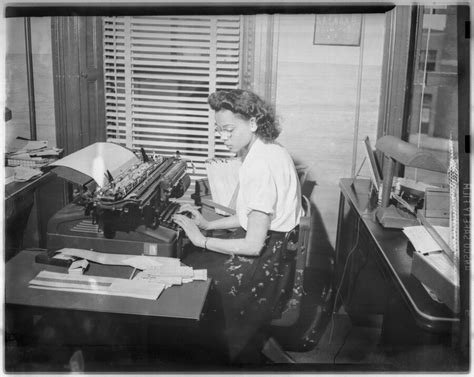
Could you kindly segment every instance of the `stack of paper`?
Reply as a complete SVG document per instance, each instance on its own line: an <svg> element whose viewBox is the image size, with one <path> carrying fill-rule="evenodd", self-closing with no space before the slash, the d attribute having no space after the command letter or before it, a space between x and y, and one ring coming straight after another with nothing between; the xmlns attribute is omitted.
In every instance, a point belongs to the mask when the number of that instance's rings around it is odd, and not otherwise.
<svg viewBox="0 0 474 377"><path fill-rule="evenodd" d="M205 164L212 198L213 201L218 204L235 210L235 201L236 197L235 195L239 180L239 171L241 164L241 160L237 158L233 158L229 159L207 159ZM216 213L223 214L227 213L216 208Z"/></svg>
<svg viewBox="0 0 474 377"><path fill-rule="evenodd" d="M35 140L23 140L17 139L8 147L9 157L26 158L52 156L58 157L62 151L62 149L48 146L48 141L42 140L37 141Z"/></svg>
<svg viewBox="0 0 474 377"><path fill-rule="evenodd" d="M54 159L58 158L62 152L62 149L48 146L48 141L35 141L16 139L14 142L7 146L7 162L9 166L19 166L34 167L38 168L49 163Z"/></svg>
<svg viewBox="0 0 474 377"><path fill-rule="evenodd" d="M42 173L40 170L23 166L18 166L14 167L14 181L21 182L25 182L38 177L42 175Z"/></svg>

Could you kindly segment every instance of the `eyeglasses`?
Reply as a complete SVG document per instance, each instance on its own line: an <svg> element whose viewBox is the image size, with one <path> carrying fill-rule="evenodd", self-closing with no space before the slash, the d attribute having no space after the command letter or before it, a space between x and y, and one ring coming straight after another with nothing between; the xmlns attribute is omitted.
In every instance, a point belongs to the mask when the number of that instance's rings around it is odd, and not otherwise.
<svg viewBox="0 0 474 377"><path fill-rule="evenodd" d="M217 126L216 124L215 131L215 132L222 136L226 135L228 138L232 137L232 134L235 128L230 129L226 129L220 126Z"/></svg>

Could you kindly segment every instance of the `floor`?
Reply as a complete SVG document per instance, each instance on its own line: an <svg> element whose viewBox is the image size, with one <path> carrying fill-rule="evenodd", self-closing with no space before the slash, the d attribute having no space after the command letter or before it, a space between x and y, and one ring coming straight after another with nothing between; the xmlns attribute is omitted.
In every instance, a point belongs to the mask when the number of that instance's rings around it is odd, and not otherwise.
<svg viewBox="0 0 474 377"><path fill-rule="evenodd" d="M440 346L426 347L422 349L401 351L390 355L380 349L379 345L380 329L372 326L353 325L349 317L344 313L339 312L333 316L317 345L312 349L306 352L288 352L289 356L297 363L296 365L272 364L268 363L257 369L242 367L237 371L280 371L335 372L339 371L350 372L393 372L434 371L453 371L458 360L455 353ZM113 361L106 359L91 360L78 351L65 354L62 349L57 351L50 348L38 352L38 350L18 349L14 339L6 338L5 360L9 366L7 371L24 372L38 371L45 372L51 371L68 372L72 371L131 372L173 371L182 369L182 364L176 363L163 363L156 360L152 363L145 360L140 353L133 353L123 350L117 350L112 357ZM419 368L421 364L431 366L427 368ZM193 372L192 366L184 371Z"/></svg>
<svg viewBox="0 0 474 377"><path fill-rule="evenodd" d="M310 369L313 364L327 365L328 369L362 372L361 371L413 372L442 371L451 371L456 370L459 360L457 354L451 349L438 345L414 349L408 349L393 353L386 352L380 347L379 342L381 332L380 327L353 325L349 317L344 312L334 315L319 343L314 349L304 353L296 352L288 354L298 363L305 364Z"/></svg>

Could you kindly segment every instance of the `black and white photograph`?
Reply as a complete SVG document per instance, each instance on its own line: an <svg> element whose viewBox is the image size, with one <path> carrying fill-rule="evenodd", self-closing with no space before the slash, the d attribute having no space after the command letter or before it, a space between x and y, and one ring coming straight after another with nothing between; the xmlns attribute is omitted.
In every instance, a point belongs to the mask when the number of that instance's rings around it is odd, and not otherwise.
<svg viewBox="0 0 474 377"><path fill-rule="evenodd" d="M224 374L320 374L465 373L471 371L470 278L471 228L470 142L471 102L471 5L469 1L375 2L205 1L73 2L14 2L3 5L3 86L4 120L1 134L4 157L3 241L2 372L6 374Z"/></svg>

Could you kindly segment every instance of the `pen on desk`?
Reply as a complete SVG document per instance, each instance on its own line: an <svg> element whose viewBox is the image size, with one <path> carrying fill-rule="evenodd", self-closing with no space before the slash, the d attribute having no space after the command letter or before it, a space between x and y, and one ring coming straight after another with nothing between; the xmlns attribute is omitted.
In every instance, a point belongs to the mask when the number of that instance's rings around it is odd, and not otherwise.
<svg viewBox="0 0 474 377"><path fill-rule="evenodd" d="M137 269L138 268L134 268L129 278L129 280L132 280L134 276Z"/></svg>

